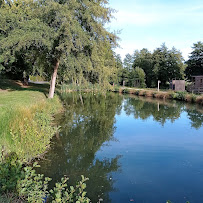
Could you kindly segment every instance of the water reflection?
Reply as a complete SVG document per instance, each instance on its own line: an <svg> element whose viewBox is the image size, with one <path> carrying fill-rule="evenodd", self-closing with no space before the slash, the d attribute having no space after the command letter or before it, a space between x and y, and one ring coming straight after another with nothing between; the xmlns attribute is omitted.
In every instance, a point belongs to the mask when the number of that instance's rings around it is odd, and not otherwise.
<svg viewBox="0 0 203 203"><path fill-rule="evenodd" d="M113 185L113 181L110 177L111 173L119 170L119 165L118 161L120 157L119 154L112 158L107 158L105 157L101 160L95 158L96 153L104 143L113 140L113 135L115 131L115 115L121 110L122 99L119 95L111 94L105 96L98 94L85 94L81 95L75 94L63 95L65 103L66 109L59 119L60 126L60 132L53 140L53 144L50 151L46 154L46 160L41 161L41 169L45 174L45 175L53 178L53 182L57 181L64 175L70 176L70 183L73 184L80 179L80 175L83 175L89 178L87 189L88 195L91 198L92 202L96 202L100 199L104 199L106 202L110 202L108 195L110 191L114 191Z"/></svg>
<svg viewBox="0 0 203 203"><path fill-rule="evenodd" d="M59 180L64 175L70 176L70 184L73 184L80 179L80 174L90 178L87 184L88 197L94 202L102 199L106 202L125 202L130 200L129 193L137 193L137 199L140 203L144 201L143 197L150 195L154 196L154 201L150 198L145 201L158 202L159 194L146 193L146 189L159 187L159 179L170 181L171 165L175 170L179 170L182 176L182 168L177 163L181 162L186 152L180 151L181 147L190 149L197 146L201 149L202 140L191 140L191 137L185 140L175 135L184 135L189 129L183 130L184 125L190 124L190 127L197 130L201 128L203 124L203 116L201 107L179 102L159 100L148 98L131 97L112 93L106 95L89 93L82 94L70 94L62 95L65 105L65 111L59 115L57 119L60 126L60 131L53 139L53 143L44 160L40 161L41 168L39 172L43 172L47 176L52 177L53 183ZM157 170L166 164L168 169L161 172ZM173 195L167 186L166 191ZM137 182L135 186L129 182ZM167 200L163 193L163 201ZM186 120L184 124L180 123ZM190 133L194 133L193 129ZM173 157L180 157L175 159ZM149 179L153 180L153 183ZM180 183L179 187L182 187Z"/></svg>

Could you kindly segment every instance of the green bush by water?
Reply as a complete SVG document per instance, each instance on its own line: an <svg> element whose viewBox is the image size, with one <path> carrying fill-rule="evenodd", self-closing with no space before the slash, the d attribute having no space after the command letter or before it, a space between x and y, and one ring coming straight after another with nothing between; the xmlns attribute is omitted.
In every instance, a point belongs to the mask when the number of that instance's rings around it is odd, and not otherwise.
<svg viewBox="0 0 203 203"><path fill-rule="evenodd" d="M34 168L37 167L41 167L34 162L33 166L23 166L22 162L18 159L16 154L13 153L8 156L4 157L3 155L0 165L0 199L3 203L3 201L8 201L8 196L12 197L12 201L16 201L20 199L21 201L33 203L34 202L50 202L55 203L64 202L73 202L88 203L91 201L86 197L86 193L85 191L86 187L85 183L88 179L81 175L82 180L77 183L75 187L71 186L69 188L68 184L68 178L65 177L61 179L61 182L56 184L54 188L48 191L48 185L51 179L41 174L37 174Z"/></svg>

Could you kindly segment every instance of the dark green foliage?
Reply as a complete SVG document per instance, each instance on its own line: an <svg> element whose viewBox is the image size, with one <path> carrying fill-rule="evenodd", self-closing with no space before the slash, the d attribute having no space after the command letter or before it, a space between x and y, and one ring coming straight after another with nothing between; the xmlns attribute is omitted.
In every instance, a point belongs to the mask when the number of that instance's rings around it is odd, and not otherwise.
<svg viewBox="0 0 203 203"><path fill-rule="evenodd" d="M190 55L189 58L190 59L186 62L187 66L186 71L185 70L186 74L186 75L188 79L191 79L191 76L198 75L203 75L203 43L200 41L196 43L194 43L192 48L193 50Z"/></svg>
<svg viewBox="0 0 203 203"><path fill-rule="evenodd" d="M136 90L135 93L135 95L139 96L139 94L140 90Z"/></svg>
<svg viewBox="0 0 203 203"><path fill-rule="evenodd" d="M129 89L126 88L122 90L122 93L124 93L128 94L130 92Z"/></svg>
<svg viewBox="0 0 203 203"><path fill-rule="evenodd" d="M51 179L41 174L37 174L33 168L40 167L37 163L34 163L33 166L29 166L23 167L22 162L18 160L17 156L15 154L11 154L6 157L0 164L0 189L1 195L9 192L14 194L26 202L31 202L29 203L37 202L41 203L43 200L48 198L50 202L54 203L59 202L76 202L78 201L82 203L88 203L91 201L86 196L86 191L85 193L86 186L85 181L89 180L83 176L81 181L77 184L75 188L71 185L69 189L67 182L69 178L62 178L60 183L56 183L56 186L52 190L48 191L48 184Z"/></svg>
<svg viewBox="0 0 203 203"><path fill-rule="evenodd" d="M145 73L142 68L136 67L135 66L135 70L134 68L131 72L130 70L129 79L129 85L132 87L139 87L143 88L146 87L145 80Z"/></svg>
<svg viewBox="0 0 203 203"><path fill-rule="evenodd" d="M153 53L149 52L147 49L143 49L140 51L136 50L133 56L134 59L133 68L139 67L143 69L146 75L146 83L147 87L153 87L157 86L157 81L160 80L162 81L161 85L164 86L166 85L166 82L176 78L177 79L183 79L184 77L184 73L185 67L183 63L183 58L180 52L173 47L170 51L163 43L161 47L156 49Z"/></svg>
<svg viewBox="0 0 203 203"><path fill-rule="evenodd" d="M134 67L139 67L143 69L146 75L146 83L147 87L149 87L153 86L153 82L152 78L154 77L153 66L153 58L151 52L144 48L145 49L139 50L141 51L136 50L134 53L133 58L134 58L133 67L136 68Z"/></svg>
<svg viewBox="0 0 203 203"><path fill-rule="evenodd" d="M3 6L0 7L0 65L0 71L7 73L17 74L20 80L23 71L26 70L25 72L44 73L48 80L53 73L53 67L57 68L55 73L57 73L59 63L59 75L58 80L61 82L70 82L82 85L86 81L93 83L97 83L109 86L109 82L116 73L115 64L112 48L117 45L116 40L117 38L115 34L109 32L105 29L104 24L110 21L112 14L112 10L107 6L108 2L104 0L100 1L77 1L73 0L67 1L60 1L50 0L46 1L20 0L16 1L3 1Z"/></svg>
<svg viewBox="0 0 203 203"><path fill-rule="evenodd" d="M178 100L185 101L186 97L186 92L176 92L175 95L175 99Z"/></svg>
<svg viewBox="0 0 203 203"><path fill-rule="evenodd" d="M17 183L22 177L22 163L18 160L17 155L13 153L14 154L6 155L5 158L2 154L2 161L0 164L0 191L1 193L14 191L16 187Z"/></svg>
<svg viewBox="0 0 203 203"><path fill-rule="evenodd" d="M164 45L163 43L161 47L156 49L153 53L153 71L155 75L155 79L157 80L161 80L161 85L164 86L166 85L166 82L168 82L173 79L183 79L184 77L184 73L185 67L183 63L183 58L181 53L173 47L171 50L167 50L169 49Z"/></svg>

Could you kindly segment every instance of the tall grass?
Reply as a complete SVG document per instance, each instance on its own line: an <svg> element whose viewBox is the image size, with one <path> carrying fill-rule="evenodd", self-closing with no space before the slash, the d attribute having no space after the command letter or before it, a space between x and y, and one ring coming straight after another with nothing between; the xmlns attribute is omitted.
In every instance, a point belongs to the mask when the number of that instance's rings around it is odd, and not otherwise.
<svg viewBox="0 0 203 203"><path fill-rule="evenodd" d="M47 100L43 93L36 91L9 91L7 92L0 92L0 148L4 153L15 152L21 160L29 161L33 158L38 156L46 151L46 150L49 145L51 137L53 136L57 129L52 125L53 117L52 117L56 112L62 108L59 98L57 96L52 100Z"/></svg>

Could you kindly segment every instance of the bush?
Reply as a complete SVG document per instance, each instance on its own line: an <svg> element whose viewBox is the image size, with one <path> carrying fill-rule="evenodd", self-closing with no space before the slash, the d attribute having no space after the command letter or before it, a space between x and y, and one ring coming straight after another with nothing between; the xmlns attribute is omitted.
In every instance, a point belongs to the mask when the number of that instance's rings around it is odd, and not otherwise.
<svg viewBox="0 0 203 203"><path fill-rule="evenodd" d="M191 97L191 102L194 103L196 102L197 98L198 97L194 94L192 94Z"/></svg>
<svg viewBox="0 0 203 203"><path fill-rule="evenodd" d="M130 93L129 89L125 88L127 89L123 89L122 92L123 93L129 94Z"/></svg>
<svg viewBox="0 0 203 203"><path fill-rule="evenodd" d="M136 90L135 93L135 95L139 96L140 90Z"/></svg>
<svg viewBox="0 0 203 203"><path fill-rule="evenodd" d="M33 203L34 202L39 203L48 201L53 203L66 202L72 202L89 203L90 199L86 197L86 193L84 190L87 188L85 183L88 179L83 176L81 181L74 187L72 186L68 187L67 180L68 182L68 178L62 178L60 183L56 183L55 187L49 191L48 188L48 184L51 179L41 174L36 174L36 171L32 168L37 167L41 167L34 162L33 166L29 166L23 167L22 162L18 159L16 154L11 154L3 159L0 165L0 191L2 195L0 199L8 199L4 197L6 197L8 192L21 199L27 202Z"/></svg>
<svg viewBox="0 0 203 203"><path fill-rule="evenodd" d="M13 153L6 157L2 157L3 159L1 164L0 165L0 191L1 193L5 193L10 192L15 190L17 183L22 177L22 163L17 159L17 155Z"/></svg>
<svg viewBox="0 0 203 203"><path fill-rule="evenodd" d="M154 92L152 94L153 98L156 98L156 94L158 93Z"/></svg>
<svg viewBox="0 0 203 203"><path fill-rule="evenodd" d="M183 101L185 101L186 97L186 92L176 92L175 99Z"/></svg>

